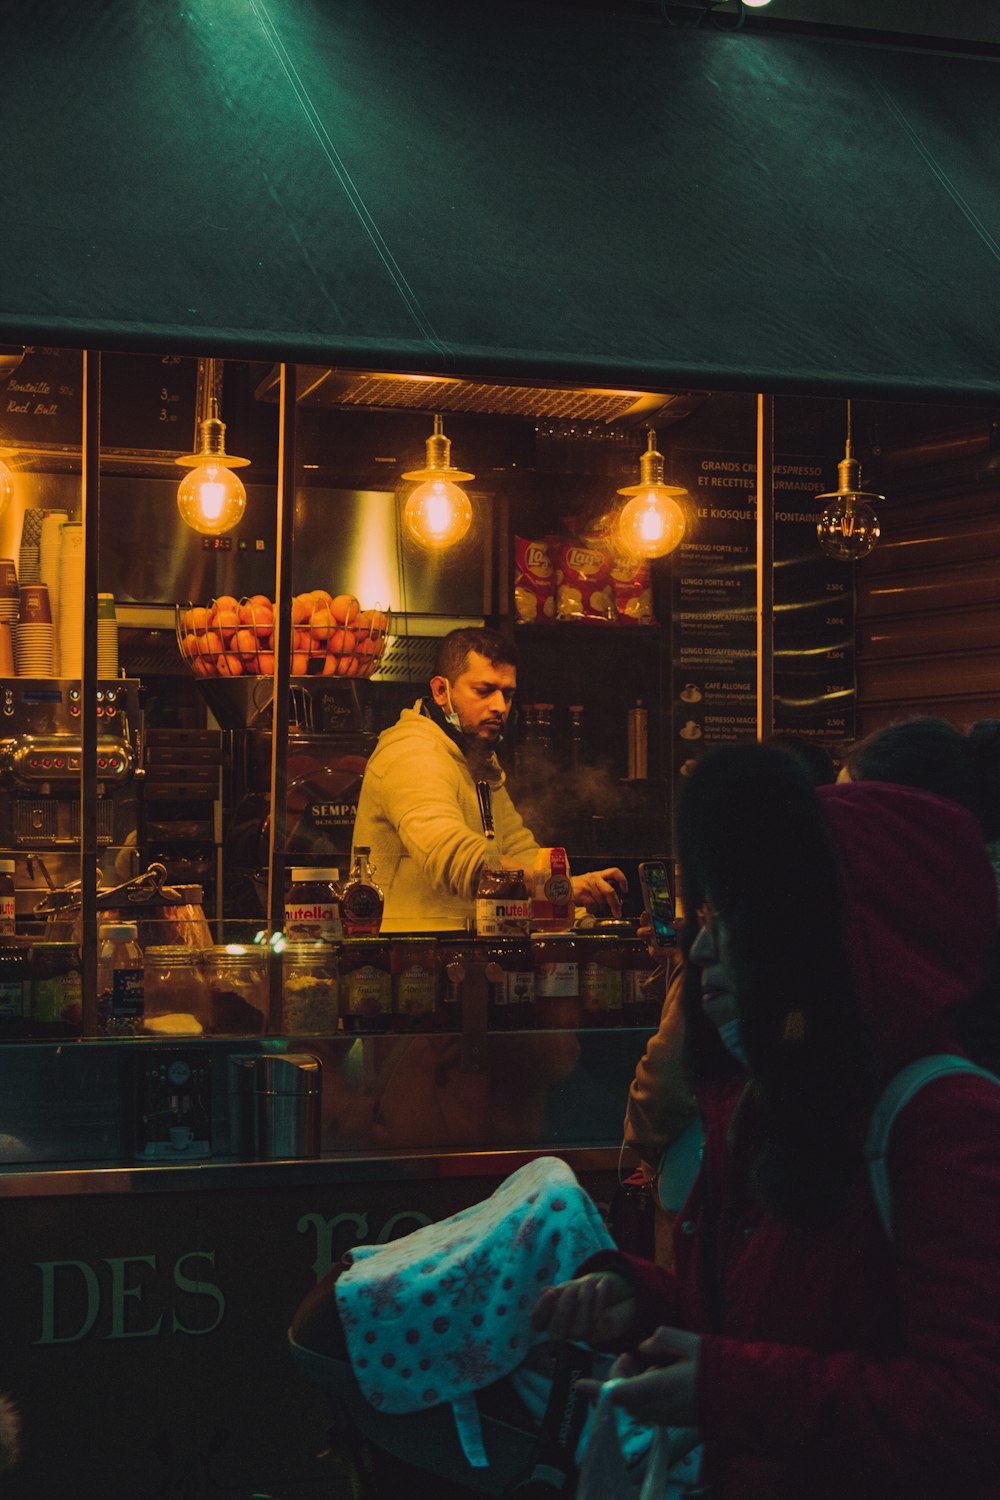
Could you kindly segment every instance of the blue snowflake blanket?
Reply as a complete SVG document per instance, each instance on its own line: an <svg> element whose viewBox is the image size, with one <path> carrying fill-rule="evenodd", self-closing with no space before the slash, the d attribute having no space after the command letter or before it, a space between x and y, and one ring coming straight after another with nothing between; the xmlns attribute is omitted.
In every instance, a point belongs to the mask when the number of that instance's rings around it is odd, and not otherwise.
<svg viewBox="0 0 1000 1500"><path fill-rule="evenodd" d="M459 1436L471 1466L487 1466L473 1392L511 1374L540 1339L531 1326L531 1312L543 1287L571 1278L583 1259L614 1244L596 1208L568 1166L561 1159L544 1156L513 1172L487 1200L388 1244L354 1247L351 1265L337 1281L337 1306L356 1378L367 1401L382 1412L407 1413L444 1403L453 1404Z"/></svg>

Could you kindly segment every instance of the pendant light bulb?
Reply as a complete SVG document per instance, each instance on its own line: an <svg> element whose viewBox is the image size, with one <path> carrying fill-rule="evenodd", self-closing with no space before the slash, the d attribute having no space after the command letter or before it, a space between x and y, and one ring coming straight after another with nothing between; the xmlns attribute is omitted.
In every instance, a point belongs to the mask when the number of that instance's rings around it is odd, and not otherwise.
<svg viewBox="0 0 1000 1500"><path fill-rule="evenodd" d="M426 461L424 469L403 473L403 479L421 481L408 497L403 510L403 523L410 537L420 545L431 549L442 550L460 541L468 531L472 520L472 507L468 496L456 481L466 481L474 478L474 474L454 468L450 462L450 440L444 435L441 415L434 415L434 432L426 441Z"/></svg>
<svg viewBox="0 0 1000 1500"><path fill-rule="evenodd" d="M850 402L847 402L847 434L844 459L838 464L838 487L836 491L816 496L816 500L824 503L824 509L817 524L817 535L822 551L837 561L854 562L871 554L880 537L880 526L872 502L882 502L886 497L861 489L861 464L852 454Z"/></svg>
<svg viewBox="0 0 1000 1500"><path fill-rule="evenodd" d="M210 403L210 415L200 423L201 447L198 453L179 457L176 462L191 469L178 487L177 498L178 509L185 523L198 533L205 535L221 535L227 533L242 519L246 506L246 491L242 482L232 470L249 465L250 460L226 454L224 445L225 425L219 418L218 400L212 396Z"/></svg>
<svg viewBox="0 0 1000 1500"><path fill-rule="evenodd" d="M651 428L648 432L648 446L640 460L640 484L619 488L619 494L631 497L620 512L615 529L615 539L619 547L631 556L650 559L666 555L677 547L685 534L686 516L677 498L688 494L683 487L671 486L664 482L664 461L656 446L656 433Z"/></svg>

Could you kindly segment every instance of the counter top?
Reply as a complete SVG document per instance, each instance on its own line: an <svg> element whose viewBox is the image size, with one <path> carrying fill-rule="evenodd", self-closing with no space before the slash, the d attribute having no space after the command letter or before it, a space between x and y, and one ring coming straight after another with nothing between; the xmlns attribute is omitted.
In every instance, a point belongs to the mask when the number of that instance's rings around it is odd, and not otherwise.
<svg viewBox="0 0 1000 1500"><path fill-rule="evenodd" d="M578 1173L617 1171L621 1152L618 1147L557 1148L542 1146L532 1150L452 1151L359 1154L325 1153L313 1158L272 1160L211 1159L171 1165L124 1162L82 1167L78 1164L8 1167L0 1172L0 1198L19 1198L176 1192L222 1191L228 1189L304 1186L351 1182L394 1181L469 1177L502 1178L538 1156L556 1155Z"/></svg>

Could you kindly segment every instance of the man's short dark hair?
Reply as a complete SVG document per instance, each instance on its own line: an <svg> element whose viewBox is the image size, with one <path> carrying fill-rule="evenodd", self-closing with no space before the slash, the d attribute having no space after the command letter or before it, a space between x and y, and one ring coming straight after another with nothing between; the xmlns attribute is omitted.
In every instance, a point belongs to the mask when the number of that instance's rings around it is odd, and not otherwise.
<svg viewBox="0 0 1000 1500"><path fill-rule="evenodd" d="M504 665L517 666L516 654L512 642L498 632L488 627L465 627L454 630L441 639L437 649L432 676L444 676L450 683L454 683L465 667L469 654L475 652L483 656L493 665Z"/></svg>

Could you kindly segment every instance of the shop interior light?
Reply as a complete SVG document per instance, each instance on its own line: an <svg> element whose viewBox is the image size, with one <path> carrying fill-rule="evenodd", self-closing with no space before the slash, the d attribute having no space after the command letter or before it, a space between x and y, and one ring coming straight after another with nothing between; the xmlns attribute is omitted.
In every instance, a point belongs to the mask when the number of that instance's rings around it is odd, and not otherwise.
<svg viewBox="0 0 1000 1500"><path fill-rule="evenodd" d="M817 525L817 533L821 548L829 556L839 561L856 561L870 554L879 539L880 527L872 502L884 502L885 496L861 490L861 463L852 455L851 418L851 404L847 402L847 429L844 459L838 465L838 487L836 491L816 496L816 500L824 503L824 509Z"/></svg>
<svg viewBox="0 0 1000 1500"><path fill-rule="evenodd" d="M12 471L0 455L0 519L6 514L14 494L14 477ZM0 450L1 455L4 450Z"/></svg>
<svg viewBox="0 0 1000 1500"><path fill-rule="evenodd" d="M474 474L452 467L450 460L450 440L443 433L442 417L436 413L433 433L426 441L426 460L424 469L403 473L402 479L421 481L408 497L403 510L403 523L410 537L422 547L444 549L460 541L468 531L472 518L472 508L469 498L458 482L474 479Z"/></svg>
<svg viewBox="0 0 1000 1500"><path fill-rule="evenodd" d="M225 424L219 419L219 402L214 393L215 377L215 360L207 360L205 382L209 414L200 422L200 447L199 452L178 457L175 462L191 470L178 487L177 504L183 521L195 531L205 535L221 535L231 530L242 518L246 505L246 490L233 469L249 466L250 459L230 455L225 452Z"/></svg>
<svg viewBox="0 0 1000 1500"><path fill-rule="evenodd" d="M678 499L688 493L684 488L665 484L664 479L664 458L656 447L656 432L649 428L647 449L640 458L640 484L619 488L619 494L631 497L619 514L615 529L615 541L628 555L650 559L666 555L678 546L685 534L686 518Z"/></svg>

